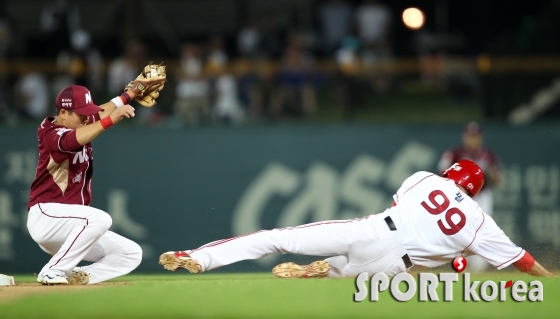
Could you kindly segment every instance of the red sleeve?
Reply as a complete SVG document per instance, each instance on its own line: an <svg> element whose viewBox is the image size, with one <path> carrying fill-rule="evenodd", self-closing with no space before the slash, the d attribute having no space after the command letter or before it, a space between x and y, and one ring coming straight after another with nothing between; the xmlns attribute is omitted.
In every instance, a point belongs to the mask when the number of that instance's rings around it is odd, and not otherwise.
<svg viewBox="0 0 560 319"><path fill-rule="evenodd" d="M75 130L71 130L61 136L59 141L60 149L64 151L75 151L81 148L82 147L77 140L76 132Z"/></svg>
<svg viewBox="0 0 560 319"><path fill-rule="evenodd" d="M527 272L530 271L535 263L535 259L526 251L523 256L519 260L514 263L514 266L519 270L523 272Z"/></svg>
<svg viewBox="0 0 560 319"><path fill-rule="evenodd" d="M75 153L83 146L78 143L76 135L76 131L71 129L65 128L56 128L46 132L44 138L47 148L51 150L51 152L66 152Z"/></svg>

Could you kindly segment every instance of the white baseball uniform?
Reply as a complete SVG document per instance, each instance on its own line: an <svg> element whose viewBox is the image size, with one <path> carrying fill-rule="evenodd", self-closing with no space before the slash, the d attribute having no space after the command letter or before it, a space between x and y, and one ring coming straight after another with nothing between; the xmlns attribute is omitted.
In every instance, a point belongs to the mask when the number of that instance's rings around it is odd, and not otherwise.
<svg viewBox="0 0 560 319"><path fill-rule="evenodd" d="M112 222L110 215L100 210L89 206L91 199L91 182L93 171L93 156L91 142L81 147L77 142L74 130L55 124L53 117L47 117L38 128L39 150L39 159L35 179L31 186L27 227L31 236L43 250L53 256L40 272L39 277L54 273L68 277L76 265L83 260L95 263L81 268L91 274L89 284L93 284L114 278L129 273L141 263L142 251L139 245L132 241L108 230ZM90 123L100 118L96 115L90 117Z"/></svg>
<svg viewBox="0 0 560 319"><path fill-rule="evenodd" d="M346 277L355 276L362 272L374 273L383 272L390 275L405 271L413 264L430 267L434 267L448 262L460 255L478 254L500 270L523 257L524 250L512 243L491 218L483 212L473 200L461 191L452 180L446 179L428 172L419 172L407 178L394 196L396 205L379 214L351 220L336 220L313 223L294 227L261 231L247 235L216 241L186 252L200 263L204 272L209 270L243 260L260 258L272 253L293 253L320 256L332 256L326 260L332 265L328 277Z"/></svg>
<svg viewBox="0 0 560 319"><path fill-rule="evenodd" d="M487 179L491 169L500 169L500 164L498 158L491 150L485 147L481 147L474 152L470 151L464 147L457 147L443 153L441 158L438 164L438 168L442 171L446 169L456 162L462 159L467 159L476 163L485 173L487 178L486 177L485 183L477 195L473 198L481 209L489 216L493 216L493 211L494 205L491 180ZM490 266L484 259L479 256L471 256L467 258L469 267L471 271L484 271Z"/></svg>

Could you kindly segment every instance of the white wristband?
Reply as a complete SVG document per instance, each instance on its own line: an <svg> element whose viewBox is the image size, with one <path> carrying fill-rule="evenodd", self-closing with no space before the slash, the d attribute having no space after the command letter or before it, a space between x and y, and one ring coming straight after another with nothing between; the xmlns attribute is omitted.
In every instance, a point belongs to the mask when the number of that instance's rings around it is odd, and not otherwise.
<svg viewBox="0 0 560 319"><path fill-rule="evenodd" d="M111 98L111 102L113 102L117 108L124 105L124 104L120 96L118 96L116 97L112 99Z"/></svg>

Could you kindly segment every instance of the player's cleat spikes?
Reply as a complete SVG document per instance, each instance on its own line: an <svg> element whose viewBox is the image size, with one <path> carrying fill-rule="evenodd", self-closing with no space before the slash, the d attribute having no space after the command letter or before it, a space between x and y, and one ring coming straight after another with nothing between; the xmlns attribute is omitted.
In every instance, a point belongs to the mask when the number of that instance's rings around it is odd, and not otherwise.
<svg viewBox="0 0 560 319"><path fill-rule="evenodd" d="M202 267L198 261L189 256L186 252L182 251L175 252L171 251L165 253L160 256L159 260L159 264L163 265L164 268L171 271L174 271L180 268L186 269L192 273L198 273L202 272Z"/></svg>
<svg viewBox="0 0 560 319"><path fill-rule="evenodd" d="M38 278L38 282L40 278L43 285L63 285L68 284L68 282L66 278L65 279L62 275L55 273L51 273L53 274L46 274L43 276L39 276Z"/></svg>
<svg viewBox="0 0 560 319"><path fill-rule="evenodd" d="M90 274L79 267L75 267L72 272L72 273L67 279L69 285L86 285L89 283L90 279Z"/></svg>
<svg viewBox="0 0 560 319"><path fill-rule="evenodd" d="M309 278L314 277L323 278L327 276L330 269L330 265L327 261L322 260L316 261L308 265L298 265L292 262L284 263L278 265L274 267L272 271L275 276L281 278Z"/></svg>

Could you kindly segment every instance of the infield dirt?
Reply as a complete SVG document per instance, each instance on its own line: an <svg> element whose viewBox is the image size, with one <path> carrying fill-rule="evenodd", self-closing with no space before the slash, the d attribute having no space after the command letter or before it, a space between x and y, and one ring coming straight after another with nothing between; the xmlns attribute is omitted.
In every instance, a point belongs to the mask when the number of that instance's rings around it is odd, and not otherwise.
<svg viewBox="0 0 560 319"><path fill-rule="evenodd" d="M106 283L102 283L93 285L59 285L47 286L37 283L25 283L17 284L14 286L4 286L0 287L0 303L11 301L20 298L32 295L41 294L45 294L57 292L68 292L76 290L93 289L106 286L126 285L128 282L110 282Z"/></svg>

